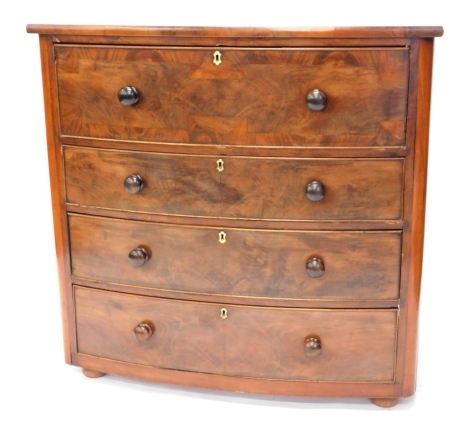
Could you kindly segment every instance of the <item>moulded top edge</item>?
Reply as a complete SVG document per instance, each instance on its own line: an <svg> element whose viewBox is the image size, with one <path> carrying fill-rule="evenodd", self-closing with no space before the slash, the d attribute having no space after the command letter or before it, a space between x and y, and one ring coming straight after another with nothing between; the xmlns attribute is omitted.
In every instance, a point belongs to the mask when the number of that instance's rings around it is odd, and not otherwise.
<svg viewBox="0 0 470 434"><path fill-rule="evenodd" d="M173 27L117 26L73 25L28 24L27 29L28 33L59 35L104 36L117 37L121 36L196 37L263 38L284 38L288 37L303 38L399 38L422 37L438 37L443 35L443 27L439 26L378 27L336 27L302 28L275 28L219 27Z"/></svg>

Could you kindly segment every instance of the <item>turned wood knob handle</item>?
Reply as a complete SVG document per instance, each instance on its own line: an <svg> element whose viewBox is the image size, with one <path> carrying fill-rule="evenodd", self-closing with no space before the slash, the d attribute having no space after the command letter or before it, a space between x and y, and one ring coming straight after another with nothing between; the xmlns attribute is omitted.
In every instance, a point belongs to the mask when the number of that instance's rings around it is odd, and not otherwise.
<svg viewBox="0 0 470 434"><path fill-rule="evenodd" d="M317 181L311 181L307 186L306 191L306 195L308 199L314 202L317 202L322 200L325 196L325 188L324 186L321 182Z"/></svg>
<svg viewBox="0 0 470 434"><path fill-rule="evenodd" d="M124 186L127 191L132 194L134 194L139 192L144 188L145 182L144 184L144 179L139 175L137 175L133 174L126 178L124 182Z"/></svg>
<svg viewBox="0 0 470 434"><path fill-rule="evenodd" d="M122 88L121 88L118 93L118 98L121 103L126 106L131 106L136 104L139 100L139 92L135 87L131 86L126 86Z"/></svg>
<svg viewBox="0 0 470 434"><path fill-rule="evenodd" d="M134 328L134 335L137 340L141 342L146 342L153 335L153 331L152 326L145 322L142 322Z"/></svg>
<svg viewBox="0 0 470 434"><path fill-rule="evenodd" d="M308 106L311 110L316 111L321 111L325 109L327 100L326 96L322 91L318 89L315 89L308 93L306 100Z"/></svg>
<svg viewBox="0 0 470 434"><path fill-rule="evenodd" d="M325 270L325 265L323 261L321 259L317 258L312 258L307 261L306 266L306 271L309 276L315 278L321 277L324 274Z"/></svg>
<svg viewBox="0 0 470 434"><path fill-rule="evenodd" d="M310 337L305 340L304 345L304 351L307 356L313 358L319 357L321 355L322 349L322 345L320 339L315 337Z"/></svg>
<svg viewBox="0 0 470 434"><path fill-rule="evenodd" d="M142 247L137 247L130 252L128 256L129 260L132 265L136 267L140 267L144 265L149 259L149 255L147 251Z"/></svg>

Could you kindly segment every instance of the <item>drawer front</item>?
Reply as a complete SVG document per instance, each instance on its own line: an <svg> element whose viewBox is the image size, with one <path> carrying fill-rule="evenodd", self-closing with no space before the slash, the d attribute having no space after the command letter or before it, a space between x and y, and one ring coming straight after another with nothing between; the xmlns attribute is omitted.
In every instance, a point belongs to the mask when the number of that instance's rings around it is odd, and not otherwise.
<svg viewBox="0 0 470 434"><path fill-rule="evenodd" d="M162 214L275 220L401 220L402 214L403 159L321 159L225 157L213 157L86 149L66 146L65 153L67 202L84 206ZM133 175L138 175L143 188L133 193L127 191L124 184ZM312 197L318 201L311 201L307 192L315 182L323 184L324 195ZM132 187L138 187L134 179Z"/></svg>
<svg viewBox="0 0 470 434"><path fill-rule="evenodd" d="M279 379L323 381L377 381L390 382L394 380L397 310L328 310L246 307L179 301L120 294L79 287L75 287L78 352L120 361L172 369L238 376ZM317 350L306 353L306 340L316 338ZM226 310L226 319L222 319L221 308Z"/></svg>
<svg viewBox="0 0 470 434"><path fill-rule="evenodd" d="M115 139L164 142L258 146L286 146L295 145L307 147L330 146L404 146L409 64L409 50L405 48L313 49L223 49L96 47L56 45L61 131L65 135ZM316 88L326 96L326 107L319 111L309 109L306 96ZM136 87L139 102L130 106L122 105L118 99L118 92L127 86ZM215 50L222 53L222 64L214 65Z"/></svg>
<svg viewBox="0 0 470 434"><path fill-rule="evenodd" d="M348 232L230 229L173 225L74 215L69 215L73 275L80 278L189 292L255 297L298 299L397 300L399 293L399 286L401 247L401 231ZM129 253L142 257L141 247L148 253L149 260L140 266L133 266L128 259ZM319 277L311 277L306 271Z"/></svg>

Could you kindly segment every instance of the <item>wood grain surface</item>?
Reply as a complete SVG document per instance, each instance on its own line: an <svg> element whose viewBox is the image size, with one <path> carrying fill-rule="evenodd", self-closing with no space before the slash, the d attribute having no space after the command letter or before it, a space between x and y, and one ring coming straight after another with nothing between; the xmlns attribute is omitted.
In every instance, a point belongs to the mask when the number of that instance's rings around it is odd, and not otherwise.
<svg viewBox="0 0 470 434"><path fill-rule="evenodd" d="M61 146L59 139L59 122L58 91L53 58L51 54L53 47L52 36L41 35L39 39L40 44L44 99L45 103L45 119L47 135L47 146L52 207L57 265L59 282L65 362L71 365L72 361L71 351L75 348L75 312L73 300L70 269L70 250L68 232L68 224L66 208L65 176Z"/></svg>
<svg viewBox="0 0 470 434"><path fill-rule="evenodd" d="M119 361L75 352L71 355L74 365L84 367L100 372L121 376L188 387L222 390L237 392L263 394L314 397L363 397L367 398L374 397L395 397L400 396L400 385L394 382L377 382L311 381L272 379L208 374L199 372L173 370L151 366Z"/></svg>
<svg viewBox="0 0 470 434"><path fill-rule="evenodd" d="M62 135L164 142L274 146L302 145L308 147L329 146L385 146L404 145L409 54L406 48L360 49L233 49L229 48L199 49L176 48L172 49L74 46L56 45ZM306 106L306 95L317 87L327 95L328 101L326 109L315 113ZM141 95L136 106L122 106L116 95L123 86L135 86ZM222 52L222 65L216 66L213 62L215 49Z"/></svg>
<svg viewBox="0 0 470 434"><path fill-rule="evenodd" d="M346 232L283 231L231 229L159 224L75 215L69 215L72 252L72 272L74 276L102 281L202 293L275 298L324 299L397 299L399 295L401 231ZM326 269L325 274L319 278L308 277L305 264L312 257L323 259ZM134 267L129 262L128 253L137 247L144 247L151 257L142 267ZM226 243L220 244L219 232L223 230L226 235Z"/></svg>
<svg viewBox="0 0 470 434"><path fill-rule="evenodd" d="M444 29L440 26L394 26L347 27L278 28L242 27L163 27L141 26L119 26L73 25L29 24L26 32L33 33L60 35L73 35L92 36L150 36L189 37L193 36L198 38L207 37L243 37L255 40L259 38L271 40L272 44L277 44L276 38L364 38L368 39L375 38L432 37L442 36Z"/></svg>
<svg viewBox="0 0 470 434"><path fill-rule="evenodd" d="M223 172L217 170L218 157L203 157L195 155L180 155L100 150L66 147L64 151L66 172L67 202L83 206L161 214L194 216L281 220L400 220L402 208L403 159L319 159L223 157ZM325 186L326 192L324 199L319 202L311 202L306 195L306 186L313 181L319 181ZM124 187L124 180L131 175L140 175L146 186L136 194L129 194Z"/></svg>
<svg viewBox="0 0 470 434"><path fill-rule="evenodd" d="M185 371L194 371L235 376L325 381L393 381L397 310L319 310L246 307L177 301L119 294L79 287L75 287L77 317L78 352L110 359ZM313 360L304 354L304 340L313 334L318 336L322 343L322 354ZM134 337L133 330L142 321L150 323L155 331L147 342L141 342ZM227 309L227 319L222 319L220 313L221 308Z"/></svg>
<svg viewBox="0 0 470 434"><path fill-rule="evenodd" d="M413 170L408 172L413 183L409 186L412 191L407 208L407 220L411 223L405 233L406 250L404 251L405 266L401 285L406 289L404 296L404 314L401 320L402 324L400 338L403 343L400 354L400 373L403 369L403 385L402 396L409 396L415 393L417 381L418 330L421 289L421 275L422 271L426 200L430 113L432 78L433 50L434 43L433 39L414 40L414 48L416 53L414 57L414 73L416 105L416 133L414 151L409 162L413 164Z"/></svg>

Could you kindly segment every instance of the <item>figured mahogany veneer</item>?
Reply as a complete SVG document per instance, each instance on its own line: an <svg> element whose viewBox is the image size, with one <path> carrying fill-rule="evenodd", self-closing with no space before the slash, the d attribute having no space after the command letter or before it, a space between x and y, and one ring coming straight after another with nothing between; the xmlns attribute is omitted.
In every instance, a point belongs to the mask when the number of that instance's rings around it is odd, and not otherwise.
<svg viewBox="0 0 470 434"><path fill-rule="evenodd" d="M399 295L401 231L316 231L231 229L162 224L74 215L69 216L72 269L73 276L91 280L201 293L264 297L268 298L397 300ZM319 278L311 278L306 270L308 260L314 257L321 258L325 265L325 273ZM151 258L140 267L135 267L129 262L128 254L137 247L143 247ZM223 230L227 241L222 244L219 240L219 234Z"/></svg>
<svg viewBox="0 0 470 434"><path fill-rule="evenodd" d="M68 203L83 206L162 214L272 220L402 220L403 182L403 159L321 159L263 158L261 164L258 158L236 157L216 157L128 152L71 147L65 147L64 152ZM313 181L321 182L324 187L324 197L315 203L308 196L308 185ZM123 184L131 175L138 175L142 180L143 186L130 195ZM217 171L217 163L222 159L223 171Z"/></svg>
<svg viewBox="0 0 470 434"><path fill-rule="evenodd" d="M209 303L185 302L121 294L79 287L75 287L78 352L85 354L92 354L104 358L163 368L218 374L277 379L320 381L372 381L391 382L394 378L395 344L397 316L397 309L383 310L307 310L224 305L227 311L227 319L221 319L219 306ZM323 345L321 356L313 360L304 353L305 341L312 332L313 326ZM153 329L152 335L143 342L134 336L134 328L143 322Z"/></svg>
<svg viewBox="0 0 470 434"><path fill-rule="evenodd" d="M258 49L250 50L222 48L222 64L214 66L214 49L201 49L137 47L96 47L60 45L56 47L61 129L63 135L146 141L247 145L362 146L381 146L404 145L409 61L409 51L406 47L373 49ZM328 96L328 109L312 114L307 104L307 94L317 87ZM127 86L135 87L139 94L138 102L131 107L119 103L116 97L118 91Z"/></svg>
<svg viewBox="0 0 470 434"><path fill-rule="evenodd" d="M285 395L370 397L380 407L394 406L399 397L413 395L416 385L417 330L423 241L433 38L442 35L441 27L284 29L156 28L29 25L28 31L40 34L52 196L61 291L66 361L82 367L85 375L93 378L108 373L189 386Z"/></svg>

